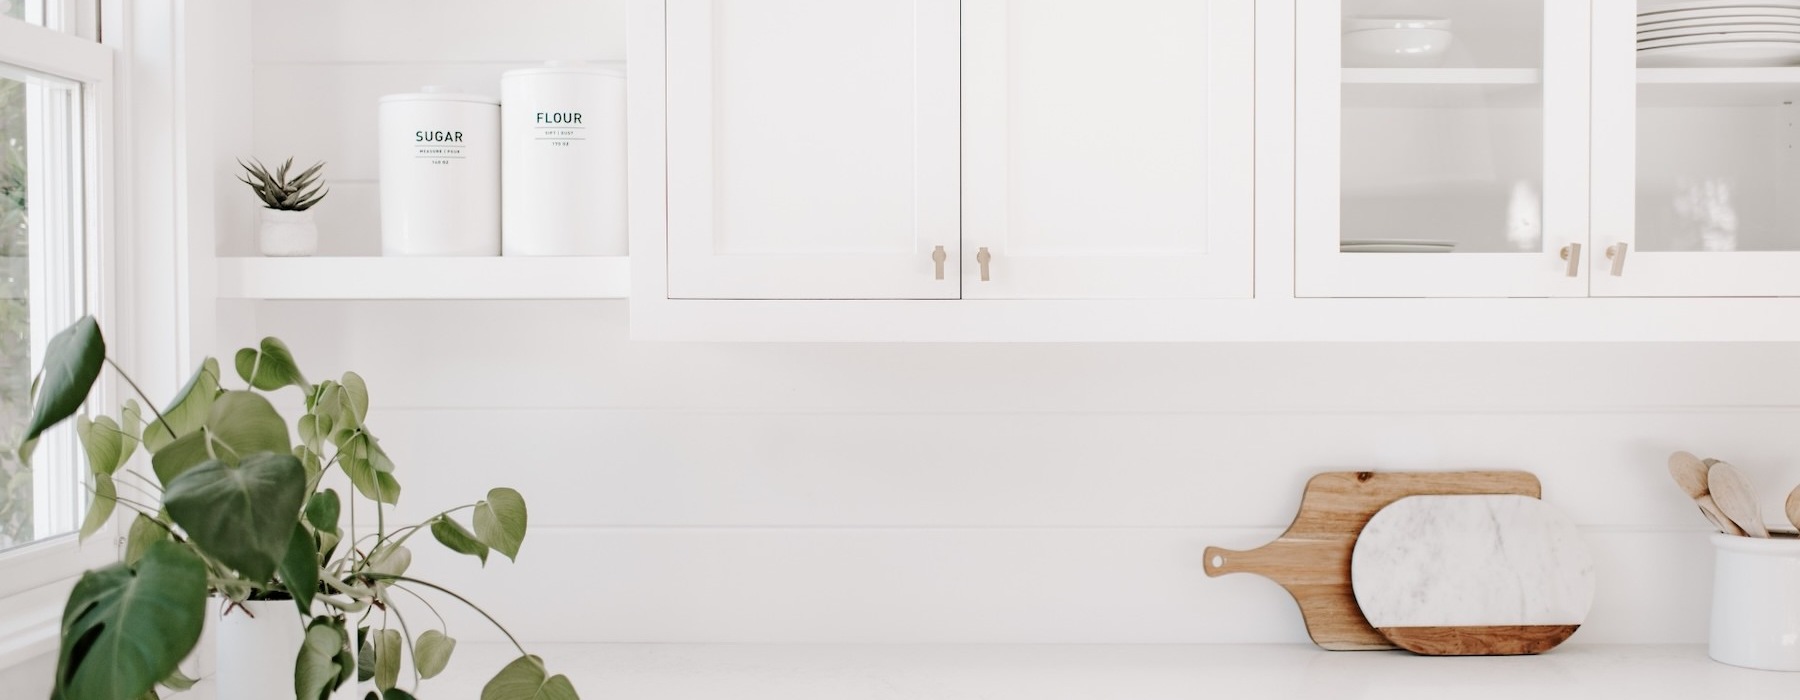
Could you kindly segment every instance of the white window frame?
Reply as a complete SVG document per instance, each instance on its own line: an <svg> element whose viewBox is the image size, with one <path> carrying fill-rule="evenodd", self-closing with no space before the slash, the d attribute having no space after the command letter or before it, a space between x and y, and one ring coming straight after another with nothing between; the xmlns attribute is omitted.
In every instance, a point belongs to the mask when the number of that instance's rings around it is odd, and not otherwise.
<svg viewBox="0 0 1800 700"><path fill-rule="evenodd" d="M80 296L60 294L46 300L59 316L78 310L107 320L114 308L113 216L115 51L92 40L94 5L50 0L65 19L52 18L52 26L74 30L68 33L0 16L0 61L29 71L79 83L79 157L81 168L79 219L80 240L60 241L45 251L33 250L34 286L38 283L37 269L52 266L79 271L83 284ZM0 667L53 650L62 595L79 572L114 561L118 556L116 519L83 544L72 533L47 538L0 553L0 651ZM45 444L38 459L81 460L72 439L61 449ZM41 361L42 344L56 328L40 329L34 312L33 326L34 364ZM110 407L116 400L110 381L103 380L93 405Z"/></svg>

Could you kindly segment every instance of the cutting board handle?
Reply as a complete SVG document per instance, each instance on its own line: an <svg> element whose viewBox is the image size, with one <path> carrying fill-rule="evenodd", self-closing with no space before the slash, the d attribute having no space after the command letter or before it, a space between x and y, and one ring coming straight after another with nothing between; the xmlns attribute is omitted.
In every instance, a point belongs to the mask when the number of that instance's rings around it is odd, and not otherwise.
<svg viewBox="0 0 1800 700"><path fill-rule="evenodd" d="M1248 551L1238 551L1209 546L1204 551L1204 563L1205 573L1210 577L1216 577L1228 574L1250 572L1253 566L1256 550Z"/></svg>

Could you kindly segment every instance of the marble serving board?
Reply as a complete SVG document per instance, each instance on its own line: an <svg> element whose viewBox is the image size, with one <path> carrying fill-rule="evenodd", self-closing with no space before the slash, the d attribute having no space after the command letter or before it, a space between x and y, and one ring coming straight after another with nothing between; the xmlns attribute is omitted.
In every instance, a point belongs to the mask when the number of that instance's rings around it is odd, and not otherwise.
<svg viewBox="0 0 1800 700"><path fill-rule="evenodd" d="M1561 643L1578 629L1593 600L1595 566L1578 529L1554 507L1538 499L1512 495L1441 495L1401 498L1374 515L1364 527L1353 549L1351 575L1355 597L1368 622L1399 647L1428 655L1508 655L1541 653Z"/></svg>
<svg viewBox="0 0 1800 700"><path fill-rule="evenodd" d="M1404 497L1429 494L1512 494L1537 498L1542 490L1536 475L1518 471L1405 472L1344 471L1320 473L1307 482L1294 523L1273 543L1245 552L1208 546L1203 554L1206 575L1214 577L1232 573L1255 573L1271 579L1288 591L1300 608L1309 635L1316 645L1329 650L1387 650L1399 648L1366 621L1354 595L1351 577L1351 555L1361 529L1378 511Z"/></svg>

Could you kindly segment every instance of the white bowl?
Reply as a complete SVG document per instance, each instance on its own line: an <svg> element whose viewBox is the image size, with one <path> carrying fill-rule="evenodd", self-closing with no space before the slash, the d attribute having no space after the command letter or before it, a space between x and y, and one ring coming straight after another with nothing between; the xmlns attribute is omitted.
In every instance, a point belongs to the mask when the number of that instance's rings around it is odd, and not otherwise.
<svg viewBox="0 0 1800 700"><path fill-rule="evenodd" d="M1439 65L1454 38L1450 31L1435 29L1404 29L1388 28L1351 31L1343 34L1343 64L1347 67L1427 67Z"/></svg>
<svg viewBox="0 0 1800 700"><path fill-rule="evenodd" d="M1451 30L1453 20L1443 17L1408 15L1360 15L1344 17L1342 31L1347 32L1380 29L1420 29Z"/></svg>

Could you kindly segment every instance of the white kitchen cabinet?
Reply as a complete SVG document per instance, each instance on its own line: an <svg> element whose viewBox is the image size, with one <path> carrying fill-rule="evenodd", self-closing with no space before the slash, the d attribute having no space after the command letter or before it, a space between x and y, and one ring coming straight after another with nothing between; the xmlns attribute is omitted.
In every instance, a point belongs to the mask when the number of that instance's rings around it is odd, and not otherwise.
<svg viewBox="0 0 1800 700"><path fill-rule="evenodd" d="M959 22L957 0L759 0L752 2L669 0L663 4L666 43L667 291L669 298L722 299L952 299L960 297Z"/></svg>
<svg viewBox="0 0 1800 700"><path fill-rule="evenodd" d="M1589 12L1586 0L1420 0L1399 5L1381 0L1328 0L1301 2L1297 16L1296 292L1300 297L1558 297L1587 295L1589 94L1588 90ZM1396 14L1427 15L1451 18L1453 39L1439 64L1385 66L1344 46L1344 17ZM1413 243L1394 248L1357 243L1391 241Z"/></svg>
<svg viewBox="0 0 1800 700"><path fill-rule="evenodd" d="M1241 298L1253 295L1254 1L1248 0L1032 0L963 0L963 291L969 299Z"/></svg>
<svg viewBox="0 0 1800 700"><path fill-rule="evenodd" d="M1594 273L1592 291L1595 296L1800 296L1800 132L1796 128L1800 99L1800 67L1638 68L1635 47L1639 6L1637 0L1593 0L1595 31L1593 99L1595 112L1593 241L1597 251L1612 254Z"/></svg>

